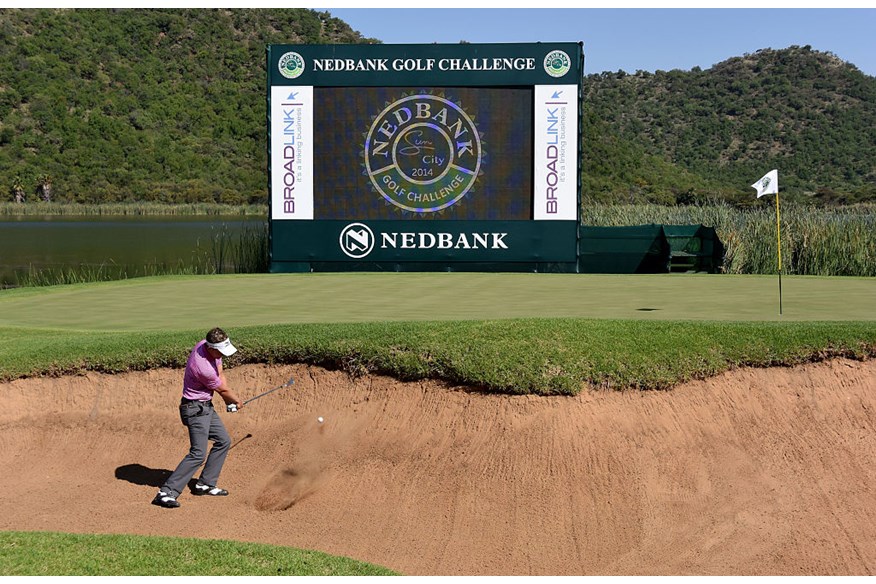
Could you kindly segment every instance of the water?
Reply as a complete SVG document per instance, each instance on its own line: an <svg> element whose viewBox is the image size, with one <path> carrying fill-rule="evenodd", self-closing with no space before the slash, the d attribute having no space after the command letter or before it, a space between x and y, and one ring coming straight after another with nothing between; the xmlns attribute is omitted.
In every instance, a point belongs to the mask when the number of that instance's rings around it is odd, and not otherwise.
<svg viewBox="0 0 876 584"><path fill-rule="evenodd" d="M214 271L231 272L228 254L217 253L217 242L222 239L237 242L243 229L254 229L265 223L266 218L255 216L0 216L0 287L17 287L23 276L33 271L75 269L84 273L108 275L104 279L173 273ZM217 267L218 257L223 259L222 265Z"/></svg>

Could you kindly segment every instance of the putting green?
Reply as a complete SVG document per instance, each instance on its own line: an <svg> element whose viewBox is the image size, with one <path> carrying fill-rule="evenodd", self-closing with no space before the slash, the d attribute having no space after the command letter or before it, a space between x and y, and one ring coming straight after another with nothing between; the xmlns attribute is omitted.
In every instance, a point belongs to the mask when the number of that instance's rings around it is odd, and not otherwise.
<svg viewBox="0 0 876 584"><path fill-rule="evenodd" d="M628 275L441 273L320 273L153 277L123 281L0 291L0 326L85 330L164 330L197 329L211 322L226 327L279 323L495 319L526 317L574 317L604 319L779 321L876 321L876 278L783 277L783 313L780 317L777 277L692 274Z"/></svg>

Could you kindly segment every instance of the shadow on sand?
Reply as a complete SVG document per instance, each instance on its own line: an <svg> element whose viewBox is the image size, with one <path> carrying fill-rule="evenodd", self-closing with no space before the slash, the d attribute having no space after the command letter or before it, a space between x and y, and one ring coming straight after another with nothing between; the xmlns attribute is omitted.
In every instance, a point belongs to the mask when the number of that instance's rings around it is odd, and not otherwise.
<svg viewBox="0 0 876 584"><path fill-rule="evenodd" d="M154 469L138 464L129 464L118 467L115 471L115 478L139 485L155 487L161 487L172 473L172 470L162 469Z"/></svg>

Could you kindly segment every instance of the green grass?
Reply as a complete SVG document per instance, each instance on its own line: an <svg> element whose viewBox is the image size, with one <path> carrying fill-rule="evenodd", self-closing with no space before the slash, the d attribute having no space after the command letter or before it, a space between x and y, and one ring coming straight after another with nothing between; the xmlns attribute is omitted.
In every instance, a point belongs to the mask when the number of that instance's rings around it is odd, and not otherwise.
<svg viewBox="0 0 876 584"><path fill-rule="evenodd" d="M316 273L312 274L242 274L203 276L165 276L73 285L0 291L0 325L74 330L145 331L203 328L208 320L218 320L224 328L275 323L311 323L437 320L485 320L533 317L656 320L786 321L876 321L876 278L783 277L783 315L779 317L777 278L773 276L686 274L625 275L582 274L372 273Z"/></svg>
<svg viewBox="0 0 876 584"><path fill-rule="evenodd" d="M0 216L21 215L139 215L256 215L267 216L267 205L255 205L245 204L235 205L216 203L194 203L184 204L146 203L96 203L90 204L58 202L30 201L22 204L3 200L0 204Z"/></svg>
<svg viewBox="0 0 876 584"><path fill-rule="evenodd" d="M313 551L269 545L218 540L121 535L85 535L43 532L0 532L0 575L7 576L234 576L377 576L397 575L390 570L366 563Z"/></svg>
<svg viewBox="0 0 876 584"><path fill-rule="evenodd" d="M331 324L263 325L228 329L240 351L226 362L228 367L250 362L277 364L306 363L347 371L354 376L376 371L406 380L436 378L499 393L576 394L584 383L602 387L655 389L668 388L681 381L714 375L737 366L791 365L832 356L863 358L876 355L876 326L870 323L765 323L570 319L512 319L489 321L425 321ZM204 336L202 330L145 333L42 330L0 327L0 378L11 379L28 375L52 375L90 370L112 373L184 365L192 344Z"/></svg>
<svg viewBox="0 0 876 584"><path fill-rule="evenodd" d="M345 370L354 375L377 371L407 380L437 378L500 393L575 394L585 384L617 388L667 388L681 381L713 375L738 366L790 365L838 355L860 358L876 355L876 279L787 277L785 315L779 318L774 278L763 277L690 275L606 276L523 274L277 274L200 277L165 277L116 282L3 291L0 295L0 379L95 370L109 372L183 366L191 346L213 325L226 328L241 351L227 363L307 363Z"/></svg>

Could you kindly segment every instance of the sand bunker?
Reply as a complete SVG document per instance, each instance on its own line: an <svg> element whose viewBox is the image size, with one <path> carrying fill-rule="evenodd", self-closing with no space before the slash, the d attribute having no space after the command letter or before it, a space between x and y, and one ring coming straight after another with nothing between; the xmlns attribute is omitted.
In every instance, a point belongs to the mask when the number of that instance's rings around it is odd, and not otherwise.
<svg viewBox="0 0 876 584"><path fill-rule="evenodd" d="M222 414L235 443L220 481L230 497L200 499L184 492L179 509L168 510L149 505L155 492L189 447L176 411L182 371L162 370L113 376L97 374L51 379L26 379L0 385L4 407L0 411L0 529L144 534L233 539L309 548L372 562L412 575L719 575L872 575L876 569L876 363L839 360L792 369L745 369L664 392L584 392L575 398L483 395L433 382L405 383L377 376L352 380L343 373L302 366L241 366L227 370L230 383L245 398L295 378L294 385L255 402L238 414Z"/></svg>

